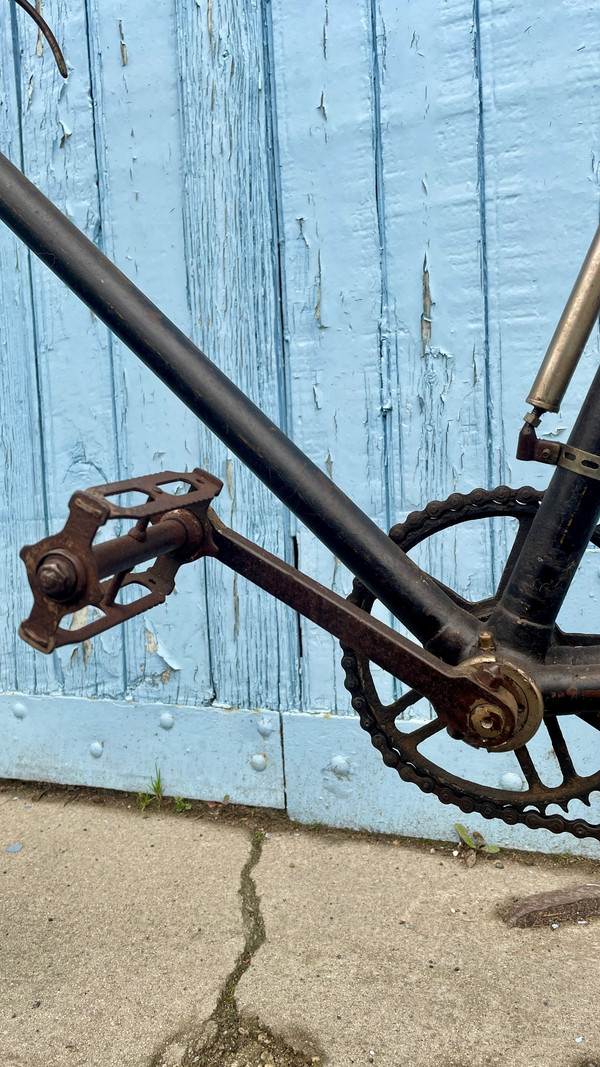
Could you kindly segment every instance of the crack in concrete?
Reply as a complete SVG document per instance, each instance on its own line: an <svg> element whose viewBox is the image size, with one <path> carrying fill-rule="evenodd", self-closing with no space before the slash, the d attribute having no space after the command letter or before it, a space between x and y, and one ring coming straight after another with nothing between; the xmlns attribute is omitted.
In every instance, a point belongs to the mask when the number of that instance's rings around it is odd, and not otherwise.
<svg viewBox="0 0 600 1067"><path fill-rule="evenodd" d="M260 907L260 900L252 874L261 857L265 834L264 830L255 830L251 837L249 855L241 871L238 893L241 899L241 914L245 937L244 945L223 985L214 1010L209 1018L198 1027L188 1024L167 1039L149 1063L149 1067L246 1067L258 1062L268 1067L318 1067L326 1062L326 1058L314 1040L307 1034L298 1034L297 1039L302 1048L294 1048L282 1037L263 1025L258 1017L240 1015L236 999L236 989L242 977L251 965L254 956L266 940L265 922Z"/></svg>

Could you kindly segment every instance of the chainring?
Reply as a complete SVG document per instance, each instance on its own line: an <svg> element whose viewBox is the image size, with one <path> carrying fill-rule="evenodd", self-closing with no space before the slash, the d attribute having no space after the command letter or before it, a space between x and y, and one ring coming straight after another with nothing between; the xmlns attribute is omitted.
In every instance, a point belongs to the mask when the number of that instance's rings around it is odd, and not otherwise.
<svg viewBox="0 0 600 1067"><path fill-rule="evenodd" d="M381 702L372 676L369 660L358 651L342 644L345 685L351 695L353 708L358 712L362 728L370 734L372 743L381 753L384 763L396 769L403 781L415 783L423 792L436 795L443 804L455 804L465 815L476 811L487 819L498 818L510 825L521 823L532 829L544 828L554 833L568 832L578 838L590 837L600 840L600 827L580 818L571 818L547 810L555 804L567 814L570 801L577 800L590 807L590 794L600 789L600 771L584 777L575 771L558 718L548 715L543 719L563 777L559 785L548 785L541 780L528 746L524 745L514 751L522 773L522 789L496 788L463 779L437 765L419 751L419 747L445 727L442 721L435 717L413 731L404 732L396 725L408 708L423 698L413 689L388 706ZM509 517L518 519L518 532L496 592L491 598L471 603L444 585L444 589L454 601L484 622L503 591L544 494L530 487L514 490L504 485L490 491L477 489L466 495L454 493L445 501L431 501L423 511L411 513L404 522L393 527L389 536L406 553L433 534L470 520ZM357 578L348 600L369 612L376 599ZM557 626L555 640L560 644L574 644L579 635L564 634ZM600 730L600 714L586 715L584 721ZM599 526L592 537L592 544L600 546Z"/></svg>

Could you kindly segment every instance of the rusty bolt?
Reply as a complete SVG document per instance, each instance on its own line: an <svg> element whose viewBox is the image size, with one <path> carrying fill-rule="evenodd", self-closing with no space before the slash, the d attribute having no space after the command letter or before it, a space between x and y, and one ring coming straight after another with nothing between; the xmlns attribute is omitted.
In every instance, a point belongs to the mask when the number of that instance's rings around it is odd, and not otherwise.
<svg viewBox="0 0 600 1067"><path fill-rule="evenodd" d="M541 460L547 460L551 457L551 452L549 448L545 448L541 450L540 455Z"/></svg>
<svg viewBox="0 0 600 1067"><path fill-rule="evenodd" d="M475 705L470 714L470 726L481 738L492 740L498 738L505 730L506 726L506 722L504 714L500 708L495 705L481 702Z"/></svg>
<svg viewBox="0 0 600 1067"><path fill-rule="evenodd" d="M52 553L45 557L39 564L36 574L39 585L45 596L58 601L66 601L77 591L78 577L75 565L65 554Z"/></svg>
<svg viewBox="0 0 600 1067"><path fill-rule="evenodd" d="M479 636L478 643L480 649L485 652L492 652L495 648L495 643L493 635L490 631L482 631Z"/></svg>

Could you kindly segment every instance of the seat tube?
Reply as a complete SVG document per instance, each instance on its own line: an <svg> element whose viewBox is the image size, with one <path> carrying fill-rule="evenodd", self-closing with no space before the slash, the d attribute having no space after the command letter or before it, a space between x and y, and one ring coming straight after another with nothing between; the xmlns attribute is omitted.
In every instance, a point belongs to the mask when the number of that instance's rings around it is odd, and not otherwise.
<svg viewBox="0 0 600 1067"><path fill-rule="evenodd" d="M490 617L489 624L499 646L511 648L543 659L550 643L558 613L597 523L600 513L600 480L557 466L503 595ZM600 368L595 376L568 441L567 445L595 455L600 455Z"/></svg>

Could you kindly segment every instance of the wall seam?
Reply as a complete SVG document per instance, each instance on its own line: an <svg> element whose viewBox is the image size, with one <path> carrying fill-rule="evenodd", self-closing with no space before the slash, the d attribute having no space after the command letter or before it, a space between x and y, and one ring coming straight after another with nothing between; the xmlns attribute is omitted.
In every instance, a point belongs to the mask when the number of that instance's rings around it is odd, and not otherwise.
<svg viewBox="0 0 600 1067"><path fill-rule="evenodd" d="M271 194L271 217L274 242L273 269L274 283L278 312L274 326L276 343L280 357L277 361L277 373L279 400L280 427L292 439L291 385L289 375L289 357L286 285L284 253L285 244L282 205L280 150L279 151L277 97L274 64L274 45L271 0L261 0L263 37L262 44L264 73L265 111L268 144L270 149L270 165L268 169L268 177ZM284 527L284 559L298 568L296 528L297 520L286 507L281 509ZM303 698L301 618L296 612L295 638L296 642L296 661L300 667L295 695L301 707ZM282 754L285 797L285 753L283 747L283 726L281 722ZM280 708L281 704L281 668L280 670Z"/></svg>
<svg viewBox="0 0 600 1067"><path fill-rule="evenodd" d="M106 164L103 159L104 130L99 101L102 94L97 82L92 48L93 18L90 9L90 0L84 0L84 13L89 75L89 88L92 119L93 141L97 180L98 224L93 238L100 250L114 260L114 250L106 247L103 213L104 206L109 203L110 194ZM107 347L110 369L110 379L112 383L111 409L117 478L122 480L125 476L119 424L116 401L116 369L115 350L112 332L106 327ZM128 686L128 670L126 644L122 639L121 647L122 693L126 695ZM101 53L96 49L99 68L98 77L101 77Z"/></svg>

